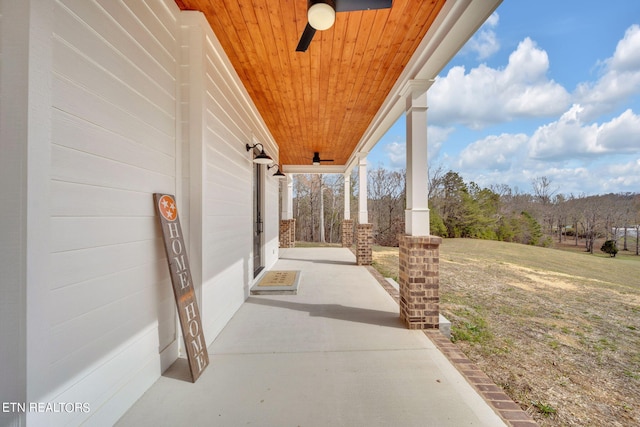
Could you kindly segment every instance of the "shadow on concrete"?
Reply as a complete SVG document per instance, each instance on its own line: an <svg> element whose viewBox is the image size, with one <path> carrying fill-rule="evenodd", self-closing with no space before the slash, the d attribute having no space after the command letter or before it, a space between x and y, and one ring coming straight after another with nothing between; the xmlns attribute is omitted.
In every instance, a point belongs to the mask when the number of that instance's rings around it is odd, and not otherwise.
<svg viewBox="0 0 640 427"><path fill-rule="evenodd" d="M394 312L366 309L362 308L345 306L338 304L312 304L253 297L249 297L245 303L261 305L306 312L313 317L322 317L352 322L371 324L383 327L406 329L399 317L398 313Z"/></svg>
<svg viewBox="0 0 640 427"><path fill-rule="evenodd" d="M161 376L185 382L192 383L192 379L187 359L183 358L178 358Z"/></svg>
<svg viewBox="0 0 640 427"><path fill-rule="evenodd" d="M295 261L312 263L321 264L341 265L345 265L356 266L356 260L350 261L339 260L331 259L309 259L300 257L282 256L278 258L281 260L290 260Z"/></svg>
<svg viewBox="0 0 640 427"><path fill-rule="evenodd" d="M321 264L346 265L351 265L355 266L356 265L356 261L349 261L329 260L318 260L316 259L311 262Z"/></svg>

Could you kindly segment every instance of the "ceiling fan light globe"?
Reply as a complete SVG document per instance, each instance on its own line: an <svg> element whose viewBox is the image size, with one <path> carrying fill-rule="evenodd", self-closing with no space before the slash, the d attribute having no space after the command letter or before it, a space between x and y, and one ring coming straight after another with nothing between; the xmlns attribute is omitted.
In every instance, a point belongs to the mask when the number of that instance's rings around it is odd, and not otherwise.
<svg viewBox="0 0 640 427"><path fill-rule="evenodd" d="M312 165L316 166L320 165L321 160L320 159L319 152L314 152L314 155L312 161Z"/></svg>
<svg viewBox="0 0 640 427"><path fill-rule="evenodd" d="M315 29L321 31L326 30L330 28L334 25L335 21L335 9L330 5L326 3L315 3L309 7L308 12L308 21L311 26Z"/></svg>

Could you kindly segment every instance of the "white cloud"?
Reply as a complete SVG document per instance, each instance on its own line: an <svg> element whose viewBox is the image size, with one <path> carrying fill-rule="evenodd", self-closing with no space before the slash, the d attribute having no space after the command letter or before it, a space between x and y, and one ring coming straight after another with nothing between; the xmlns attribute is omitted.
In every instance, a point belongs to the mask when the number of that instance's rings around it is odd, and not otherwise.
<svg viewBox="0 0 640 427"><path fill-rule="evenodd" d="M449 136L455 129L451 127L447 128L436 126L428 126L427 130L428 152L429 159L437 158L443 142L447 140ZM393 169L402 169L406 167L406 141L398 141L396 140L381 146L388 159L389 166Z"/></svg>
<svg viewBox="0 0 640 427"><path fill-rule="evenodd" d="M472 51L477 55L477 59L481 61L490 57L500 50L500 44L494 29L498 24L499 20L499 16L497 12L494 12L485 22L474 36L469 41L465 46L462 51Z"/></svg>
<svg viewBox="0 0 640 427"><path fill-rule="evenodd" d="M623 164L608 165L606 173L610 177L603 185L604 192L621 192L625 189L628 191L638 192L638 188L640 188L640 157L634 160Z"/></svg>
<svg viewBox="0 0 640 427"><path fill-rule="evenodd" d="M392 169L401 169L406 167L406 143L404 142L393 141L383 146L383 149L387 156L389 160L389 164Z"/></svg>
<svg viewBox="0 0 640 427"><path fill-rule="evenodd" d="M430 119L437 124L460 123L477 130L490 124L505 122L518 118L546 116L562 113L569 104L569 94L562 86L547 78L549 63L547 53L537 47L531 39L526 38L510 56L508 64L505 69L493 69L483 64L467 73L464 67L453 67L445 77L437 78L429 93Z"/></svg>
<svg viewBox="0 0 640 427"><path fill-rule="evenodd" d="M499 15L497 12L493 12L487 19L483 25L483 27L486 26L493 28L497 26L499 22Z"/></svg>
<svg viewBox="0 0 640 427"><path fill-rule="evenodd" d="M550 167L542 170L538 176L546 176L550 178L553 183L559 186L561 193L567 195L572 194L577 195L584 194L588 195L612 193L637 192L640 185L640 158L627 163L614 163L607 165L589 165L574 167L567 166L554 168Z"/></svg>
<svg viewBox="0 0 640 427"><path fill-rule="evenodd" d="M615 51L613 57L607 61L610 69L620 72L629 71L637 72L640 68L640 26L636 24L628 28L623 39L618 43Z"/></svg>
<svg viewBox="0 0 640 427"><path fill-rule="evenodd" d="M429 158L434 158L438 157L441 148L444 142L448 140L450 134L454 131L454 127L442 127L433 125L429 125L427 129L428 153Z"/></svg>
<svg viewBox="0 0 640 427"><path fill-rule="evenodd" d="M460 154L458 162L459 167L466 170L482 169L492 171L504 171L512 168L515 159L521 157L517 154L527 145L529 139L527 135L523 134L503 134L499 136L489 136L481 140L476 141L465 148Z"/></svg>
<svg viewBox="0 0 640 427"><path fill-rule="evenodd" d="M598 187L598 183L599 177L588 168L583 166L575 167L566 166L562 167L546 167L537 171L534 177L544 176L548 178L554 186L559 188L559 193L567 195L570 194L581 194L586 192L585 189ZM530 187L528 190L531 191Z"/></svg>
<svg viewBox="0 0 640 427"><path fill-rule="evenodd" d="M628 108L621 115L606 123L600 126L598 130L597 145L601 150L601 152L628 153L636 153L640 152L640 116L636 115Z"/></svg>
<svg viewBox="0 0 640 427"><path fill-rule="evenodd" d="M637 192L640 187L640 114L629 108L622 112L615 110L640 95L640 24L629 27L611 57L599 62L600 72L596 80L579 84L571 95L565 88L548 77L550 63L547 53L528 38L524 39L511 54L505 68L492 68L483 64L467 71L464 67L452 67L445 76L437 78L429 93L429 121L438 125L461 124L473 129L528 118L554 117L550 122L526 133L503 133L485 137L470 144L459 153L449 152L441 156L467 179L484 186L499 183L505 183L522 191L530 191L531 178L547 176L566 194L592 194L629 191Z"/></svg>
<svg viewBox="0 0 640 427"><path fill-rule="evenodd" d="M640 116L628 110L604 123L583 123L583 108L575 104L558 120L538 128L532 135L504 133L485 137L470 144L451 160L466 179L471 180L483 186L499 183L505 183L522 191L530 191L531 178L546 176L559 186L563 194L599 194L611 192L637 192L640 187Z"/></svg>
<svg viewBox="0 0 640 427"><path fill-rule="evenodd" d="M623 154L640 152L640 116L634 114L631 110L627 110L620 115L605 123L599 125L595 123L587 124L583 123L584 115L584 108L579 105L573 105L559 120L540 127L534 133L530 142L530 156L535 159L560 161L577 156L581 157L608 154Z"/></svg>
<svg viewBox="0 0 640 427"><path fill-rule="evenodd" d="M587 82L579 84L574 95L576 101L585 107L584 115L590 119L594 119L599 114L610 112L622 102L626 100L632 95L640 93L640 26L634 25L627 30L623 39L619 41L613 56L603 62L603 75L595 82Z"/></svg>

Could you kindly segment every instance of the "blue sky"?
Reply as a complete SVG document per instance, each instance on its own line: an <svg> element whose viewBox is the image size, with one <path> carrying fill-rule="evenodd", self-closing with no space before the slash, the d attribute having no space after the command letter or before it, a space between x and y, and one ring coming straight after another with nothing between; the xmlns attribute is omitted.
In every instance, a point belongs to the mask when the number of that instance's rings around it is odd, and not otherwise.
<svg viewBox="0 0 640 427"><path fill-rule="evenodd" d="M428 93L428 117L429 163L431 168L441 167L459 172L466 181L474 181L480 185L507 184L520 192L531 192L531 181L536 177L547 176L559 193L579 195L628 192L640 192L640 0L613 0L607 3L589 0L505 0L474 36L440 74ZM371 167L403 168L405 164L405 120L402 116L369 154L368 161Z"/></svg>

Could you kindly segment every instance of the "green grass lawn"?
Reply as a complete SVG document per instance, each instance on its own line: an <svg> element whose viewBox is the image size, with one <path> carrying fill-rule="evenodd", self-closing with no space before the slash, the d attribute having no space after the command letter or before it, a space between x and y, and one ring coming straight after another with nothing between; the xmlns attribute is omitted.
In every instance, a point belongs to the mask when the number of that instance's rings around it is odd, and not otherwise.
<svg viewBox="0 0 640 427"><path fill-rule="evenodd" d="M452 321L453 341L486 373L542 425L640 425L640 257L620 252L614 259L603 253L589 254L585 252L561 250L486 240L444 239L440 249L440 298L441 312ZM384 276L397 278L398 248L375 247L373 257L375 266Z"/></svg>

